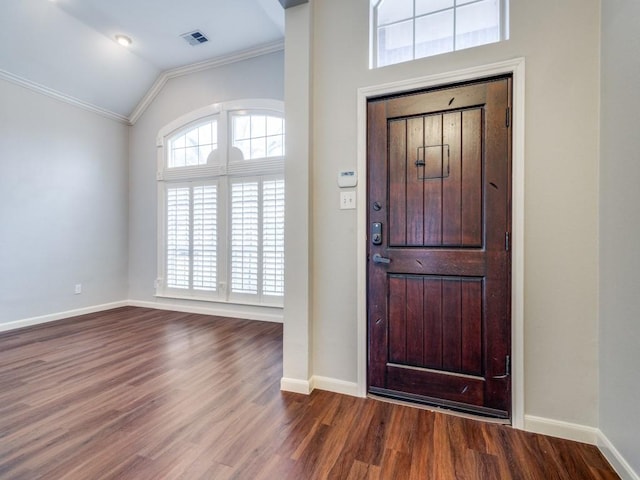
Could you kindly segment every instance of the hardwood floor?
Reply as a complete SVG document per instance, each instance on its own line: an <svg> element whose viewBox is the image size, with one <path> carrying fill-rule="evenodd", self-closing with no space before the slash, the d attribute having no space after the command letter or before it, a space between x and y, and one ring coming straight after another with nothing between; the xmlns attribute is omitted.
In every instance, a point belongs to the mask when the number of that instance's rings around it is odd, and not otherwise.
<svg viewBox="0 0 640 480"><path fill-rule="evenodd" d="M128 307L0 334L0 479L276 479L546 479L611 479L618 478L595 447L400 405L318 391L309 396L280 392L282 325Z"/></svg>

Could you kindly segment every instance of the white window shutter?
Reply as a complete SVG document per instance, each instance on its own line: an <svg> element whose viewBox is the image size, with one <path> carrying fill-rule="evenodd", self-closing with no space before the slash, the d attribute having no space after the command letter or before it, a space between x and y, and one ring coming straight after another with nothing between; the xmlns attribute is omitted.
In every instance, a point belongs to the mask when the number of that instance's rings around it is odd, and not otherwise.
<svg viewBox="0 0 640 480"><path fill-rule="evenodd" d="M217 273L217 185L201 185L193 188L193 290L216 291Z"/></svg>
<svg viewBox="0 0 640 480"><path fill-rule="evenodd" d="M211 185L168 187L166 196L167 200L166 282L167 287L186 290L216 291L217 276L217 185Z"/></svg>
<svg viewBox="0 0 640 480"><path fill-rule="evenodd" d="M264 295L279 296L284 295L284 210L285 190L284 179L275 179L263 181L263 228L262 237L263 253L262 257L263 267L262 279Z"/></svg>
<svg viewBox="0 0 640 480"><path fill-rule="evenodd" d="M258 294L258 289L259 209L259 183L255 181L234 181L231 188L231 293Z"/></svg>
<svg viewBox="0 0 640 480"><path fill-rule="evenodd" d="M166 275L167 287L171 288L188 289L190 285L190 193L189 187L173 187L167 189L167 224Z"/></svg>

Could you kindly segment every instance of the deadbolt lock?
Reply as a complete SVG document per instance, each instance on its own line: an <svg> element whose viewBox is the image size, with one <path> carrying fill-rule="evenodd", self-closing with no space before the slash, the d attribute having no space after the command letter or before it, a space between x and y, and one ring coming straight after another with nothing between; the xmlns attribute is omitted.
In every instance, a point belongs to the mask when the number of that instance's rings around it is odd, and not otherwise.
<svg viewBox="0 0 640 480"><path fill-rule="evenodd" d="M371 228L371 240L373 245L381 245L382 243L382 224L379 222L373 222Z"/></svg>

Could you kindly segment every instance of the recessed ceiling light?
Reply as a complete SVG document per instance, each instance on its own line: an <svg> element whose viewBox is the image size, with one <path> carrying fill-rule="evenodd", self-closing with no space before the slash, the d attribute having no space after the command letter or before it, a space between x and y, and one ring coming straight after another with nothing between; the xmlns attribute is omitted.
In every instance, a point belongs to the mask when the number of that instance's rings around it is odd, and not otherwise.
<svg viewBox="0 0 640 480"><path fill-rule="evenodd" d="M115 39L121 46L127 47L131 45L132 44L132 40L128 36L122 35L117 35L116 34Z"/></svg>

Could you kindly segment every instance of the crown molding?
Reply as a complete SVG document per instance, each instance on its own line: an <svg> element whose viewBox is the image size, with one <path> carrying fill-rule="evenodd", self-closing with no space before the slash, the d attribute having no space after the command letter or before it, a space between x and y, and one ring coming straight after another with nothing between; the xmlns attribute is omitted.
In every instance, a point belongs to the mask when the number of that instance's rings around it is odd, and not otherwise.
<svg viewBox="0 0 640 480"><path fill-rule="evenodd" d="M46 96L80 108L118 122L129 125L130 121L127 117L94 105L58 91L11 73L4 70L0 69L0 78L14 84Z"/></svg>
<svg viewBox="0 0 640 480"><path fill-rule="evenodd" d="M110 111L24 78L4 70L0 69L0 78L12 83L44 95L127 125L134 125L154 100L168 80L193 73L234 63L264 55L284 50L284 41L277 41L210 60L172 69L162 72L149 90L138 104L129 117Z"/></svg>
<svg viewBox="0 0 640 480"><path fill-rule="evenodd" d="M272 43L264 44L260 46L220 57L214 59L164 71L160 75L149 90L136 107L128 119L129 124L133 125L137 122L160 92L168 80L209 69L219 67L264 55L284 50L284 41L278 41Z"/></svg>

